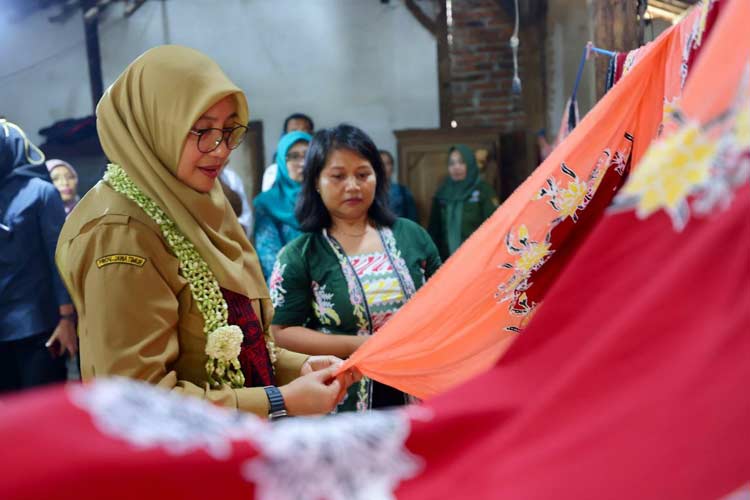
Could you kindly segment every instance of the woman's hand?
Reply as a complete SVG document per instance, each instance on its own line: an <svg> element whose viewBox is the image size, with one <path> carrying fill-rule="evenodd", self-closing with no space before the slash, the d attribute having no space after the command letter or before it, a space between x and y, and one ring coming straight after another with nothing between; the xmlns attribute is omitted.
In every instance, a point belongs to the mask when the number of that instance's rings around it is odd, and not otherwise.
<svg viewBox="0 0 750 500"><path fill-rule="evenodd" d="M311 415L328 413L334 409L338 401L339 395L344 389L339 378L334 376L339 364L335 364L323 369L310 372L279 388L283 397L288 415Z"/></svg>
<svg viewBox="0 0 750 500"><path fill-rule="evenodd" d="M346 371L336 376L334 375L342 363L340 359L333 356L311 356L301 369L302 376L290 383L279 388L284 399L288 415L309 415L329 413L343 398L348 388L351 384L360 380L363 375L355 368Z"/></svg>
<svg viewBox="0 0 750 500"><path fill-rule="evenodd" d="M71 357L77 353L77 336L74 323L68 319L61 319L50 338L47 341L45 345L50 351L54 357L61 356L69 351Z"/></svg>

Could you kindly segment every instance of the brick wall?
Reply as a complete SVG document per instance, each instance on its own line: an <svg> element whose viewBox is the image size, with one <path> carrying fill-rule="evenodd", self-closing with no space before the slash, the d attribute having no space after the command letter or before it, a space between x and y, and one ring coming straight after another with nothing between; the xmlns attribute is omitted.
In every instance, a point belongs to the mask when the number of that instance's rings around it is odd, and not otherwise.
<svg viewBox="0 0 750 500"><path fill-rule="evenodd" d="M511 90L513 71L512 52L508 44L513 31L513 19L501 8L496 0L452 0L452 26L448 29L452 36L452 42L449 46L450 70L450 120L458 121L458 126L489 126L507 130L524 129L526 120L522 97L512 95ZM524 52L529 50L529 46L524 47L525 40L522 35L519 56L520 72L523 80Z"/></svg>

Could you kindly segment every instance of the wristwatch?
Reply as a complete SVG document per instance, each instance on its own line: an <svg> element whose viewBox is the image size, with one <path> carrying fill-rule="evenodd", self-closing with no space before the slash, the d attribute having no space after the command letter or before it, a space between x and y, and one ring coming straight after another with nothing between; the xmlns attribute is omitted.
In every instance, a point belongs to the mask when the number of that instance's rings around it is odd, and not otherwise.
<svg viewBox="0 0 750 500"><path fill-rule="evenodd" d="M275 386L265 386L264 388L269 401L269 419L273 419L281 417L287 416L287 412L281 391Z"/></svg>

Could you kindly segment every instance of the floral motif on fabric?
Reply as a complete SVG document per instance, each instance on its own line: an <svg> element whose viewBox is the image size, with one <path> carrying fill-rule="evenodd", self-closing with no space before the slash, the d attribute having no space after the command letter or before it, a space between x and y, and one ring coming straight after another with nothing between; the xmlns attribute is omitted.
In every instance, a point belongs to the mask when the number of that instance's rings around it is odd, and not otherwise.
<svg viewBox="0 0 750 500"><path fill-rule="evenodd" d="M609 148L603 149L586 181L582 180L566 163L562 162L560 168L567 184L555 177L549 177L536 196L537 200L546 199L547 204L560 214L545 231L543 240L532 240L526 225L522 224L518 226L517 233L512 230L506 234L505 242L509 255L518 257L513 261L500 264L501 268L512 270L513 274L497 287L495 298L499 303L508 302L511 314L521 316L519 326L512 325L505 328L510 331L519 332L528 321L532 312L537 305L529 299L526 292L532 286L531 278L551 257L554 252L551 241L554 228L568 218L574 223L578 222L578 214L585 209L594 197L607 171L612 168L621 176L625 175L628 169L633 139L632 135L624 133L625 145L613 154Z"/></svg>
<svg viewBox="0 0 750 500"><path fill-rule="evenodd" d="M548 202L560 215L559 220L563 220L569 216L574 222L578 220L577 212L585 207L591 199L589 185L587 182L580 180L576 173L572 170L563 162L561 165L562 172L570 178L566 186L562 187L560 181L554 177L547 178L546 185L539 192L536 198L541 199L547 197L549 198Z"/></svg>
<svg viewBox="0 0 750 500"><path fill-rule="evenodd" d="M183 455L203 450L216 460L228 459L232 452L232 441L247 440L250 436L264 435L269 427L256 418L216 407L198 399L185 397L145 383L123 378L97 379L93 384L72 386L68 388L70 400L77 406L89 414L96 428L104 435L127 442L138 448L145 449L157 448L174 455Z"/></svg>
<svg viewBox="0 0 750 500"><path fill-rule="evenodd" d="M326 230L323 230L323 234L336 256L345 278L354 315L357 321L358 330L357 335L370 335L371 322L368 316L365 299L360 284L350 263L347 257L337 243L328 235ZM357 386L357 397L358 399L356 404L357 412L363 412L369 409L371 405L371 399L372 381L367 377L362 377Z"/></svg>
<svg viewBox="0 0 750 500"><path fill-rule="evenodd" d="M702 125L686 117L678 110L674 114L673 119L679 127L674 133L660 140L649 148L637 170L615 199L612 211L634 209L638 218L644 219L662 210L668 214L676 231L682 231L689 221L691 214L708 215L718 207L727 207L737 186L750 180L750 89L747 84L750 79L750 66L747 66L738 95L732 108L708 124Z"/></svg>
<svg viewBox="0 0 750 500"><path fill-rule="evenodd" d="M357 321L358 331L358 335L366 335L370 333L370 326L365 305L365 300L363 294L353 270L350 265L348 260L336 242L332 240L327 231L323 230L323 234L336 256L345 278L350 299L353 309L353 313Z"/></svg>
<svg viewBox="0 0 750 500"><path fill-rule="evenodd" d="M626 168L628 160L628 155L620 151L617 151L614 156L612 160L612 165L617 173L621 175L624 175Z"/></svg>
<svg viewBox="0 0 750 500"><path fill-rule="evenodd" d="M691 123L664 140L653 145L645 155L637 170L621 191L624 196L638 196L636 211L640 218L646 218L657 210L664 209L670 214L677 228L683 228L687 221L689 213L686 197L698 186L702 185L709 178L711 162L717 150L717 144L703 135L697 123Z"/></svg>
<svg viewBox="0 0 750 500"><path fill-rule="evenodd" d="M533 272L541 268L553 253L550 240L551 234L547 233L543 241L535 241L530 239L527 227L521 224L516 235L511 231L506 236L506 247L509 253L519 257L512 263L504 263L500 267L513 270L512 276L506 281L498 286L495 296L499 302L511 301L510 310L513 314L523 315L530 312L533 306L527 299L526 292L531 285L530 279Z"/></svg>
<svg viewBox="0 0 750 500"><path fill-rule="evenodd" d="M287 292L283 287L284 278L283 277L287 264L281 264L278 258L273 266L273 270L269 282L269 292L274 308L278 308L283 306L285 302L285 297Z"/></svg>
<svg viewBox="0 0 750 500"><path fill-rule="evenodd" d="M395 269L399 276L404 289L407 299L416 294L416 288L406 263L402 257L397 245L395 237L391 229L386 227L380 230L380 232L386 251L389 255Z"/></svg>
<svg viewBox="0 0 750 500"><path fill-rule="evenodd" d="M326 292L326 285L319 285L316 281L312 281L311 286L314 299L313 306L314 312L319 322L323 325L340 325L341 323L340 317L334 308L333 300L333 293Z"/></svg>
<svg viewBox="0 0 750 500"><path fill-rule="evenodd" d="M400 410L371 412L363 415L344 413L328 418L302 418L286 419L274 424L271 432L261 433L257 438L262 454L244 463L242 473L247 479L256 482L258 499L281 500L325 498L331 500L385 500L394 498L394 492L400 482L416 475L422 468L422 460L409 452L405 444L410 431L410 413Z"/></svg>

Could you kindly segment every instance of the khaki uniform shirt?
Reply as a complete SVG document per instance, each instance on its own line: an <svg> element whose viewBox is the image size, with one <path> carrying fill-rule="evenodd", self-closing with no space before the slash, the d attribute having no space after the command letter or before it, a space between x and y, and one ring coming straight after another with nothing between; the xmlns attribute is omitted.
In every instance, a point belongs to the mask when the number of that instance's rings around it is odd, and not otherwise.
<svg viewBox="0 0 750 500"><path fill-rule="evenodd" d="M175 391L204 398L214 403L266 416L270 407L263 388L211 389L207 383L204 322L187 282L179 273L179 261L171 252L158 226L139 206L100 181L81 201L63 228L57 247L56 261L62 277L72 297L79 316L78 332L80 343L81 371L84 381L96 377L118 375L146 381ZM278 385L286 384L298 376L302 365L308 356L276 348L275 374ZM252 305L262 324L268 341L273 310L270 300L253 300Z"/></svg>

